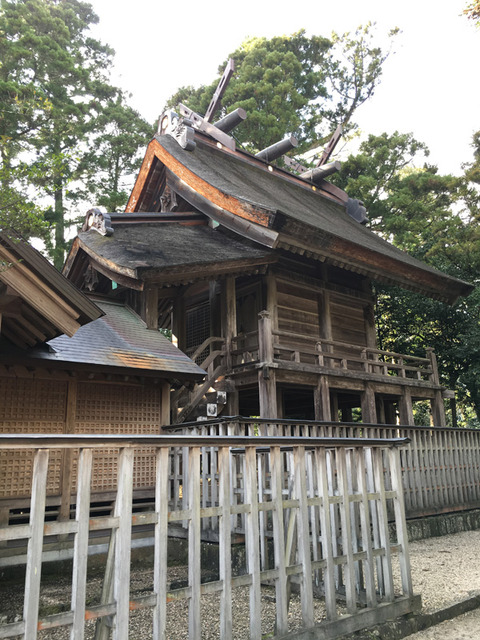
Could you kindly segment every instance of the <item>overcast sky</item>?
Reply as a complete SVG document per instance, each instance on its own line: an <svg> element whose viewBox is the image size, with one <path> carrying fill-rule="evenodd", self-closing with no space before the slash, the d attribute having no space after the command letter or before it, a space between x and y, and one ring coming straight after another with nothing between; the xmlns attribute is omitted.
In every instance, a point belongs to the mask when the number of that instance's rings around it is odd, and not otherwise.
<svg viewBox="0 0 480 640"><path fill-rule="evenodd" d="M430 161L438 165L442 172L461 173L461 163L472 159L471 137L480 127L480 84L479 77L480 31L461 14L468 0L320 0L295 2L283 0L241 0L237 2L203 1L168 2L157 0L89 0L101 20L94 35L115 49L116 82L132 94L131 104L152 123L159 115L168 97L180 86L207 83L216 78L218 66L249 36L288 35L303 28L310 34L329 36L332 31L343 33L369 21L376 22L380 40L392 27L399 27L403 33L397 38L396 53L385 62L382 82L371 100L360 108L356 115L363 133L412 132L431 149Z"/></svg>

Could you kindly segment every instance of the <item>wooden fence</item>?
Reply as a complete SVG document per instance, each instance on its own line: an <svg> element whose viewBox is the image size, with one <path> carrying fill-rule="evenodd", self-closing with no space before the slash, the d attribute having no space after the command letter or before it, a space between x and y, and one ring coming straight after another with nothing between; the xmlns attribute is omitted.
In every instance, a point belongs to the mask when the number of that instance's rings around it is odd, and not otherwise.
<svg viewBox="0 0 480 640"><path fill-rule="evenodd" d="M253 423L243 423L256 437L226 435L100 436L0 435L0 450L29 449L35 452L29 524L0 528L0 546L28 540L23 619L0 626L0 638L22 637L33 640L41 630L68 626L74 640L83 640L86 624L98 624L97 631L113 616L113 640L128 640L130 616L140 609L148 611L150 629L143 634L158 640L173 637L169 624L179 615L178 603L185 605L185 627L191 640L206 637L202 610L209 609L209 637L225 640L237 637L239 626L247 624L246 634L253 640L259 640L266 634L303 640L313 637L332 638L411 611L420 605L412 590L401 476L400 447L406 440L319 438L263 436ZM45 536L73 537L73 567L69 603L63 612L48 616L41 614L42 547ZM46 487L50 452L60 449L74 450L78 463L74 519L62 522L45 522ZM118 448L118 486L113 515L89 518L93 450L101 446ZM132 535L137 526L152 526L154 544L151 592L134 598L130 588ZM86 603L89 537L101 530L112 531L111 563L107 563L107 586L98 604ZM155 449L156 463L155 505L151 512L132 514L132 486L135 452L146 447ZM188 565L185 585L173 585L166 565L171 541L168 527L177 524L188 530ZM218 576L211 577L202 562L201 535L206 521L218 531ZM235 571L232 567L232 530L243 530L246 560ZM233 603L247 590L248 618L236 616ZM293 621L289 611L290 593L299 589L299 620ZM391 540L387 513L393 513L396 535ZM212 615L217 620L218 634L212 636Z"/></svg>
<svg viewBox="0 0 480 640"><path fill-rule="evenodd" d="M480 507L480 430L430 427L306 421L233 418L221 420L176 425L166 428L172 433L188 433L202 435L228 434L232 436L255 435L282 437L288 436L312 438L372 438L377 439L406 438L410 441L400 451L400 458L404 498L407 518L471 509Z"/></svg>

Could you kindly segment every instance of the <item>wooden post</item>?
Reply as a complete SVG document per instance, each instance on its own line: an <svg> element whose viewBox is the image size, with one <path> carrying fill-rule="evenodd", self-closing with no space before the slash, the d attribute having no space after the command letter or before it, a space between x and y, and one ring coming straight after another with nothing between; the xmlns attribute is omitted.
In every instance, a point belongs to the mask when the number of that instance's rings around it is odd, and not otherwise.
<svg viewBox="0 0 480 640"><path fill-rule="evenodd" d="M72 575L72 589L71 606L73 613L73 620L71 630L71 640L83 640L85 629L85 607L87 572L89 525L90 496L92 461L92 449L82 449L79 456L76 507L75 517L78 527L74 541L74 551Z"/></svg>
<svg viewBox="0 0 480 640"><path fill-rule="evenodd" d="M174 298L173 307L173 325L172 330L177 339L178 348L184 351L186 348L186 317L185 300L183 296L178 296Z"/></svg>
<svg viewBox="0 0 480 640"><path fill-rule="evenodd" d="M434 426L446 428L446 422L444 402L443 400L442 393L439 389L434 392L434 396L431 400L431 409L433 421Z"/></svg>
<svg viewBox="0 0 480 640"><path fill-rule="evenodd" d="M224 281L224 303L223 308L225 309L224 330L226 357L226 365L227 371L231 371L233 363L231 351L233 339L237 332L236 305L236 285L234 276L227 276Z"/></svg>
<svg viewBox="0 0 480 640"><path fill-rule="evenodd" d="M158 287L147 287L145 294L145 321L148 329L158 330Z"/></svg>
<svg viewBox="0 0 480 640"><path fill-rule="evenodd" d="M245 525L247 561L247 571L251 578L249 603L250 605L250 638L261 639L261 593L260 570L259 528L258 513L258 494L256 470L256 451L255 447L249 446L245 450L245 458L244 469L245 487L244 504L250 505L250 509L245 513ZM200 635L194 637L200 637Z"/></svg>
<svg viewBox="0 0 480 640"><path fill-rule="evenodd" d="M277 291L277 284L275 274L269 272L265 279L266 285L266 292L267 310L270 315L272 322L272 326L273 330L278 329L278 324L277 301L278 296Z"/></svg>
<svg viewBox="0 0 480 640"><path fill-rule="evenodd" d="M365 383L365 390L362 394L361 399L362 422L371 423L376 423L377 421L375 395L374 387L369 383Z"/></svg>
<svg viewBox="0 0 480 640"><path fill-rule="evenodd" d="M69 448L62 451L62 461L60 487L61 493L61 500L59 514L59 521L67 521L70 517L70 508L72 489L72 466L73 464L72 449ZM65 433L75 433L77 394L78 389L77 380L73 379L68 382L67 393L67 399L65 423Z"/></svg>
<svg viewBox="0 0 480 640"><path fill-rule="evenodd" d="M118 489L114 515L119 519L119 525L116 532L115 547L114 592L114 598L116 602L116 611L113 635L113 640L128 640L129 634L130 559L131 547L132 519L133 464L134 460L134 449L127 447L120 451L118 466Z"/></svg>
<svg viewBox="0 0 480 640"><path fill-rule="evenodd" d="M259 313L259 359L262 367L258 372L260 416L263 418L270 418L275 419L277 416L277 402L276 373L273 367L273 354L274 356L272 325L270 315L266 310Z"/></svg>
<svg viewBox="0 0 480 640"><path fill-rule="evenodd" d="M218 463L219 479L219 500L222 510L219 520L219 563L220 579L222 583L222 591L220 595L220 637L224 638L228 638L232 637L232 584L231 541L230 509L232 504L231 483L230 450L227 446L219 448L219 459Z"/></svg>
<svg viewBox="0 0 480 640"><path fill-rule="evenodd" d="M191 592L189 603L189 638L201 638L200 585L201 587L201 547L200 542L201 538L200 495L200 447L192 447L189 452L188 469L188 505L190 513L190 519L188 529L188 581Z"/></svg>
<svg viewBox="0 0 480 640"><path fill-rule="evenodd" d="M373 304L368 304L364 309L364 314L366 337L367 347L372 348L376 348L376 333L375 320L374 309Z"/></svg>
<svg viewBox="0 0 480 640"><path fill-rule="evenodd" d="M282 489L283 472L282 455L279 447L271 447L270 459L271 461L271 479L272 501L275 506L272 512L273 536L275 567L278 572L278 577L275 581L276 605L276 634L281 635L288 633L288 617L287 582L285 554L285 540L284 517Z"/></svg>
<svg viewBox="0 0 480 640"><path fill-rule="evenodd" d="M168 381L161 381L161 397L160 420L160 427L168 425L171 423L170 414L170 385ZM162 431L160 428L160 432Z"/></svg>
<svg viewBox="0 0 480 640"><path fill-rule="evenodd" d="M33 468L33 481L31 498L30 521L30 536L28 541L24 599L24 638L33 639L37 637L38 614L40 595L40 587L42 562L43 534L45 513L46 493L49 451L44 449L39 449L35 456Z"/></svg>
<svg viewBox="0 0 480 640"><path fill-rule="evenodd" d="M414 420L413 413L411 392L410 388L406 387L403 390L403 395L400 397L399 402L400 424L405 425L414 425Z"/></svg>
<svg viewBox="0 0 480 640"><path fill-rule="evenodd" d="M426 348L426 356L429 360L432 371L430 378L431 382L438 385L439 383L439 378L437 362L436 356L434 352L433 348Z"/></svg>
<svg viewBox="0 0 480 640"><path fill-rule="evenodd" d="M168 462L169 454L168 446L157 449L156 460L156 476L155 509L158 515L158 519L155 525L154 568L154 590L156 601L153 611L153 637L159 640L165 640L167 592L167 566L168 544L168 485L169 479L168 475L169 466Z"/></svg>
<svg viewBox="0 0 480 640"><path fill-rule="evenodd" d="M323 375L319 376L317 387L314 390L314 398L315 420L331 421L331 413L330 396L328 380L326 376Z"/></svg>

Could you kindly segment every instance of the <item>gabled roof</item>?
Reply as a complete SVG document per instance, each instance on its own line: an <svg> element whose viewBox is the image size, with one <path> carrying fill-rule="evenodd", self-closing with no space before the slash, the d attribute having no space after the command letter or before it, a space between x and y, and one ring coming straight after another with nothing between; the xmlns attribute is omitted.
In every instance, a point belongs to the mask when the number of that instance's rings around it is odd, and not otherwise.
<svg viewBox="0 0 480 640"><path fill-rule="evenodd" d="M166 184L188 202L214 220L250 239L273 248L280 247L292 252L306 254L312 257L368 276L379 281L396 284L451 303L461 295L467 295L473 288L468 283L449 276L425 264L393 246L349 216L346 211L347 195L324 180L317 185L266 163L246 153L222 148L200 133L195 132L195 150L184 150L171 135L156 136L149 145L142 168L126 209L129 212L146 210L157 197L160 186Z"/></svg>
<svg viewBox="0 0 480 640"><path fill-rule="evenodd" d="M236 275L255 272L260 267L276 260L274 252L266 247L244 241L240 238L225 234L221 228L213 229L206 225L188 226L173 222L160 223L154 222L124 224L113 222L115 230L113 236L105 237L93 230L79 233L75 241L66 266L67 273L78 252L83 251L95 260L95 268L117 283L129 285L133 288L141 288L144 279L167 285L183 284L197 280L221 274L232 273Z"/></svg>
<svg viewBox="0 0 480 640"><path fill-rule="evenodd" d="M103 312L60 273L37 251L14 232L1 231L0 236L0 334L14 345L23 348L30 347L64 333L71 336L84 324L100 317Z"/></svg>
<svg viewBox="0 0 480 640"><path fill-rule="evenodd" d="M113 372L146 374L172 379L202 379L206 373L158 331L147 329L145 324L133 311L121 304L103 300L96 303L105 315L80 328L73 337L62 335L48 342L48 349L36 348L29 351L28 356L33 359L60 365L74 364L87 366L91 370L95 367L107 368Z"/></svg>
<svg viewBox="0 0 480 640"><path fill-rule="evenodd" d="M197 278L229 271L235 274L235 268L251 261L252 266L275 261L276 249L299 254L361 274L381 282L398 285L450 303L473 290L471 285L432 268L390 244L347 214L348 195L324 180L315 184L271 165L247 153L222 146L196 130L194 150L184 149L170 134L157 135L149 144L141 169L124 214L112 214L113 235L101 238L93 228L79 235L67 260L65 273L77 281L87 255L97 269L114 281L116 273L128 287L143 288L143 278L173 284L183 282L178 277L179 268L184 268L186 282L192 281L195 270ZM206 227L207 221L222 228L214 231ZM203 214L203 219L192 216L195 212ZM148 232L140 226L152 225ZM227 229L231 235L222 234Z"/></svg>

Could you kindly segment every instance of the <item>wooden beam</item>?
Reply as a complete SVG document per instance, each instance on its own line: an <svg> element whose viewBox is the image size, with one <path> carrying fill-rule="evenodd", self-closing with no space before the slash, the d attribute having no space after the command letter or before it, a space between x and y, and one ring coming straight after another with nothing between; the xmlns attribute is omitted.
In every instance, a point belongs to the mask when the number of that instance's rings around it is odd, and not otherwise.
<svg viewBox="0 0 480 640"><path fill-rule="evenodd" d="M0 279L14 289L19 295L42 315L48 319L52 324L71 338L81 325L75 320L80 316L77 312L66 304L57 294L50 289L34 274L27 269L24 265L17 262L10 268L0 272ZM9 258L7 256L14 257L2 247L0 247L0 256Z"/></svg>
<svg viewBox="0 0 480 640"><path fill-rule="evenodd" d="M218 84L211 101L206 111L204 119L208 122L210 122L214 114L220 106L222 98L235 69L234 61L231 57L228 61L221 78Z"/></svg>
<svg viewBox="0 0 480 640"><path fill-rule="evenodd" d="M11 267L4 270L0 271L0 280L3 280L6 284L11 286L18 292L18 288L15 284L15 278L10 277L13 273L18 274L22 274L24 278L32 282L43 294L49 298L67 315L74 319L79 318L79 313L68 304L46 284L30 269L24 264L18 261L14 255L9 252L6 248L0 245L0 257L12 263Z"/></svg>

